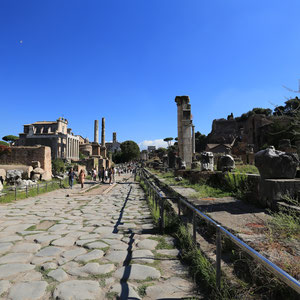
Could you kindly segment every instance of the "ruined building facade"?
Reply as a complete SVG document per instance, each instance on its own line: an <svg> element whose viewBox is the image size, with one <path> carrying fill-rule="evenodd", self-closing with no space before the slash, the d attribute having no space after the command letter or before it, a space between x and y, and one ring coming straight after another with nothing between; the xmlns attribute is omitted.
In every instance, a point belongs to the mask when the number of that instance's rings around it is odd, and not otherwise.
<svg viewBox="0 0 300 300"><path fill-rule="evenodd" d="M115 132L113 132L113 138L112 142L106 142L105 144L108 152L113 153L121 151L121 149L120 145L121 145L117 140L117 133Z"/></svg>
<svg viewBox="0 0 300 300"><path fill-rule="evenodd" d="M79 160L79 149L80 137L73 134L71 128L68 128L68 119L60 118L55 121L40 121L30 124L25 124L23 133L19 133L19 139L17 142L17 146L31 146L40 145L49 146L51 149L51 155L52 159L58 158L72 160Z"/></svg>

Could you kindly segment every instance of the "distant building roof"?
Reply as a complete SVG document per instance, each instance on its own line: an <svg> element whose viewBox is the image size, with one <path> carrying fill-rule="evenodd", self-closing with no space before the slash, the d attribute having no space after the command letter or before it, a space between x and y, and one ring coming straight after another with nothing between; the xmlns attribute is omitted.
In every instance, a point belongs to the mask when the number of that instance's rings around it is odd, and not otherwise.
<svg viewBox="0 0 300 300"><path fill-rule="evenodd" d="M32 124L54 124L58 122L56 121L38 121L34 123Z"/></svg>

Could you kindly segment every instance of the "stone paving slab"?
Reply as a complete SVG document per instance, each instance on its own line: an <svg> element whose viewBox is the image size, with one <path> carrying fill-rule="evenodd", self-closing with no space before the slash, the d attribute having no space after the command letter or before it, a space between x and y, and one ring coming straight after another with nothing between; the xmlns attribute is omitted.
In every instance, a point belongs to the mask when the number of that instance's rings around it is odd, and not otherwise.
<svg viewBox="0 0 300 300"><path fill-rule="evenodd" d="M176 295L180 295L178 289L171 286L182 287L191 287L192 283L186 280L187 270L176 258L178 254L178 249L164 249L156 250L159 244L158 240L152 240L153 235L144 232L145 229L155 229L142 189L131 180L127 183L128 175L122 175L119 180L124 182L117 184L108 190L100 185L99 191L107 190L106 194L99 193L96 189L82 194L79 186L75 186L73 190L63 189L4 205L0 212L0 299L58 299L62 300L111 299L154 299L161 294L171 296L174 291ZM183 294L190 296L195 295L186 288ZM166 243L172 244L169 237L163 237ZM159 260L164 255L163 260Z"/></svg>

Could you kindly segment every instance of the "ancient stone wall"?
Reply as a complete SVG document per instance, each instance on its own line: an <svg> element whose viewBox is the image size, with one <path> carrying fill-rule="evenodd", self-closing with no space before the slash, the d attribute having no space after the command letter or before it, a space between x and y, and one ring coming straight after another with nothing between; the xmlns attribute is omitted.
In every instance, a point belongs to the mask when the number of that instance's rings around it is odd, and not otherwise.
<svg viewBox="0 0 300 300"><path fill-rule="evenodd" d="M39 161L43 170L44 168L45 174L43 177L47 180L51 179L52 174L51 157L51 148L47 146L18 146L14 147L11 147L11 151L12 152L0 155L0 165L26 165L31 166L33 161Z"/></svg>
<svg viewBox="0 0 300 300"><path fill-rule="evenodd" d="M246 174L247 183L249 190L245 196L247 201L265 208L267 207L272 209L276 207L278 201L282 201L282 196L289 195L296 198L300 190L300 178L290 179L262 179L260 175L254 174ZM189 180L193 184L208 182L214 186L218 186L220 187L226 185L226 178L225 180L226 173L218 172L207 172L184 170L175 170L175 176L179 176ZM233 176L241 176L238 174L232 173Z"/></svg>

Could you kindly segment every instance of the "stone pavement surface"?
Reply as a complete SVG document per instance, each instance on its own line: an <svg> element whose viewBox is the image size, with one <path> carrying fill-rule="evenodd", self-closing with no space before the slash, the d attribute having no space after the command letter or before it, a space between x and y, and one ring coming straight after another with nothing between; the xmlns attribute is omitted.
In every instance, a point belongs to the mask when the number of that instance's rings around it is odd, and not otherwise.
<svg viewBox="0 0 300 300"><path fill-rule="evenodd" d="M173 241L170 237L158 235L155 231L150 212L144 197L144 193L131 177L128 181L119 182L105 194L97 194L95 188L92 193L79 193L80 189L77 185L72 190L60 190L1 206L0 215L0 298L17 300L58 299L62 300L105 299L176 299L193 297L195 293L193 283L188 278L186 269L177 258L178 251L173 245Z"/></svg>

